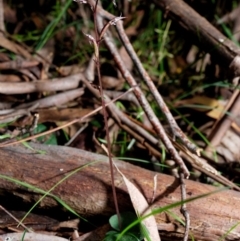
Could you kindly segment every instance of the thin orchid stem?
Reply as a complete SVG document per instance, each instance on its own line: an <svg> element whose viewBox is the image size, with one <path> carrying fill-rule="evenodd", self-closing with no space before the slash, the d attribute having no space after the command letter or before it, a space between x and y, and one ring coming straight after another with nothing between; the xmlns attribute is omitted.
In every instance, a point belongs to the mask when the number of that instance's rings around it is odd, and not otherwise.
<svg viewBox="0 0 240 241"><path fill-rule="evenodd" d="M102 82L100 69L99 52L99 47L101 40L101 36L100 36L98 31L97 24L98 19L97 18L97 12L98 0L97 0L93 8L94 25L95 29L95 35L97 46L95 50L95 60L97 72L99 83L99 87L102 103L103 110L103 114L105 126L108 153L110 169L111 177L112 190L115 208L118 219L119 230L120 229L121 231L121 221L117 196L114 178L113 163L111 151L110 135L109 134L108 122L106 106L104 98L103 87Z"/></svg>

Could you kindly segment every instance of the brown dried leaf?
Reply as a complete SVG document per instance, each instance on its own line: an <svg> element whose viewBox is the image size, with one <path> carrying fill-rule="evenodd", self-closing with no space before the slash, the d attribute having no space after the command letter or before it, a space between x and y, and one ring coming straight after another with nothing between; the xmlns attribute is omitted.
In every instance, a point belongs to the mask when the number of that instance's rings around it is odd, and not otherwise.
<svg viewBox="0 0 240 241"><path fill-rule="evenodd" d="M125 81L123 78L117 78L110 76L102 76L102 80L103 86L104 89L108 89L121 90L123 87L123 85Z"/></svg>

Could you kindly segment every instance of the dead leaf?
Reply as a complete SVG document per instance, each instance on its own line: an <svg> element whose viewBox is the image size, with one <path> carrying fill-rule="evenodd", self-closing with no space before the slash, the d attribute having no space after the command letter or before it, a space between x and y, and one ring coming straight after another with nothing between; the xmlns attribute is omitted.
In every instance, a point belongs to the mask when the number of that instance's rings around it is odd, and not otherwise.
<svg viewBox="0 0 240 241"><path fill-rule="evenodd" d="M177 104L181 103L181 105L190 105L188 104L196 105L200 105L199 107L197 106L191 106L192 109L203 112L205 112L207 113L205 114L214 119L218 119L224 109L224 104L219 100L214 99L206 96L194 96L193 98L189 99L182 100ZM201 105L202 107L202 108L200 107Z"/></svg>
<svg viewBox="0 0 240 241"><path fill-rule="evenodd" d="M121 90L123 87L125 80L122 78L117 78L110 76L102 76L102 81L103 87L104 89L108 89Z"/></svg>
<svg viewBox="0 0 240 241"><path fill-rule="evenodd" d="M137 215L143 216L148 214L151 213L151 209L150 209L148 204L146 200L139 190L131 183L117 167L116 164L115 166L117 170L121 175L127 187L133 206ZM148 230L150 239L154 241L160 241L160 237L158 231L157 224L155 219L154 216L150 216L142 221L142 223L146 228Z"/></svg>
<svg viewBox="0 0 240 241"><path fill-rule="evenodd" d="M177 105L187 105L191 104L196 105L200 105L205 108L191 106L192 109L202 112L206 112L206 115L216 120L220 118L223 113L225 106L225 105L223 102L223 101L210 98L206 96L194 96L193 98L189 99L182 100L177 103ZM238 123L239 122L233 121L231 125L236 131L240 132L240 127Z"/></svg>
<svg viewBox="0 0 240 241"><path fill-rule="evenodd" d="M52 109L43 109L37 110L40 116L39 121L39 123L48 122L57 122L70 121L74 119L80 118L93 111L92 109L88 109L72 108L59 109L55 108L50 108Z"/></svg>

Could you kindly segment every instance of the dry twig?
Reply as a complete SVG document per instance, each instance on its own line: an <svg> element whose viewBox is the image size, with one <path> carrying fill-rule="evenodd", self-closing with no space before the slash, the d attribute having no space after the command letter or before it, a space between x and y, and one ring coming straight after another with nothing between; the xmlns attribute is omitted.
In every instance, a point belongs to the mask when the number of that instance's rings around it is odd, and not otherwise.
<svg viewBox="0 0 240 241"><path fill-rule="evenodd" d="M160 139L161 139L168 150L180 167L184 174L187 179L189 176L189 172L181 157L179 155L172 143L167 136L164 129L159 120L156 116L147 100L139 87L135 87L133 91L139 102L149 119ZM105 34L104 40L116 63L120 71L123 76L127 81L131 87L136 86L137 86L137 83L131 74L127 69L118 52L116 48L113 40L110 36L109 32ZM98 17L98 22L97 20L99 30L101 30L103 26L103 19L99 14Z"/></svg>

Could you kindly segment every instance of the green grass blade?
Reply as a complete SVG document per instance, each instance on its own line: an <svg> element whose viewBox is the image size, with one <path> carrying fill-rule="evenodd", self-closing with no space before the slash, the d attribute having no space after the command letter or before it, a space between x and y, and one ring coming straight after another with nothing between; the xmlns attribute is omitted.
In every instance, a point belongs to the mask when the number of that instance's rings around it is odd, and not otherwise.
<svg viewBox="0 0 240 241"><path fill-rule="evenodd" d="M72 1L73 0L68 0L65 5L61 8L61 10L56 18L50 23L49 24L46 28L39 40L37 45L35 49L36 51L42 48L51 37L52 36L55 29L57 25L60 21L63 16L66 12L70 5Z"/></svg>
<svg viewBox="0 0 240 241"><path fill-rule="evenodd" d="M220 241L221 241L225 240L229 233L230 234L239 224L240 226L240 221L238 222L229 229L219 240Z"/></svg>
<svg viewBox="0 0 240 241"><path fill-rule="evenodd" d="M150 213L137 219L137 220L132 223L122 231L119 235L117 239L117 241L120 241L120 238L130 229L136 225L140 223L145 219L152 215L155 215L163 212L178 206L180 206L185 203L191 202L198 199L206 197L210 195L212 195L218 192L225 190L227 190L227 188L220 188L215 191L200 195L197 196L192 198L187 199L183 201L176 202L172 204L168 205L164 207L155 209Z"/></svg>
<svg viewBox="0 0 240 241"><path fill-rule="evenodd" d="M25 241L24 240L26 234L26 230L24 230L21 240L21 241ZM5 240L6 240L6 239L5 238Z"/></svg>
<svg viewBox="0 0 240 241"><path fill-rule="evenodd" d="M25 187L28 188L33 191L38 192L43 195L30 209L22 219L19 225L20 225L34 208L47 196L49 196L53 198L58 202L65 208L80 218L85 221L87 221L87 220L81 217L69 206L66 203L56 196L50 193L53 190L59 185L67 179L69 178L76 173L86 167L90 165L92 165L100 161L94 161L89 163L88 163L78 168L71 172L63 178L53 186L47 191L45 191L32 185L25 182L20 181L10 177L3 175L0 174L0 178L13 182L17 184Z"/></svg>

